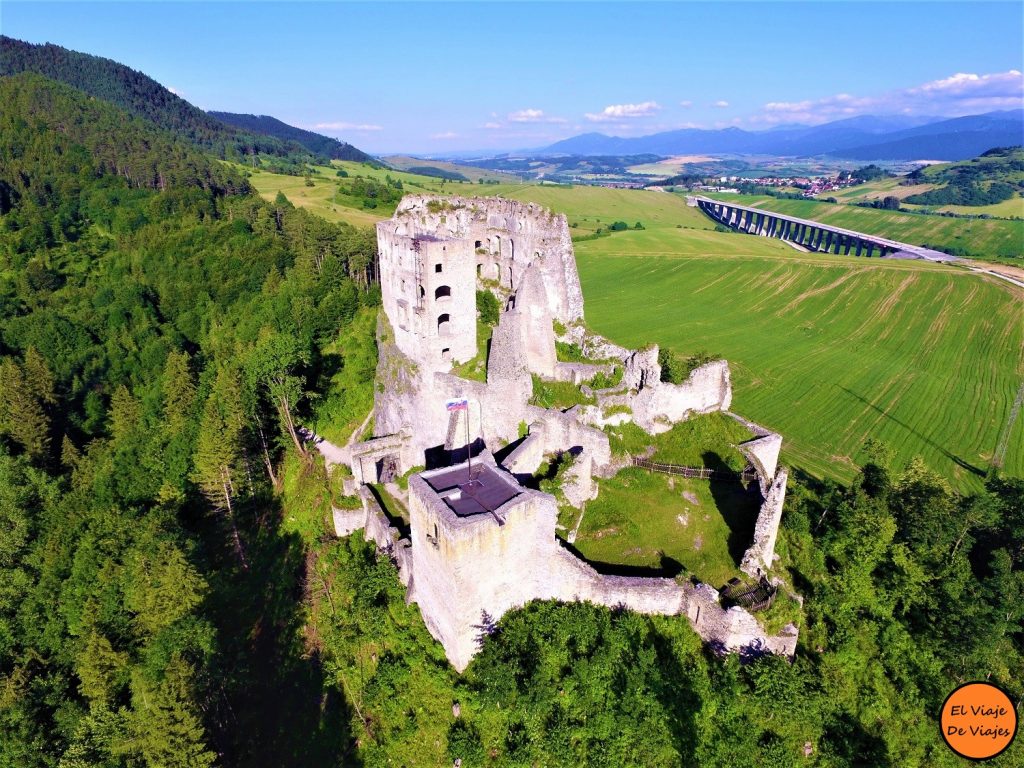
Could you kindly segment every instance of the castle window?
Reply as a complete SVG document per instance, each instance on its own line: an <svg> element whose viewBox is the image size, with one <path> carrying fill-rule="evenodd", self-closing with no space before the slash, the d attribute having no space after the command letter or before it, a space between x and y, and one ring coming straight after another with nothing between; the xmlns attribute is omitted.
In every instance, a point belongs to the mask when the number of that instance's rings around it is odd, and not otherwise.
<svg viewBox="0 0 1024 768"><path fill-rule="evenodd" d="M449 361L451 358L450 348L445 347L441 351L441 356L443 361Z"/></svg>
<svg viewBox="0 0 1024 768"><path fill-rule="evenodd" d="M435 273L442 273L443 269L443 268L442 264L438 263L436 264L435 265Z"/></svg>
<svg viewBox="0 0 1024 768"><path fill-rule="evenodd" d="M475 240L475 248L481 248L482 246L482 241L477 240L476 242Z"/></svg>
<svg viewBox="0 0 1024 768"><path fill-rule="evenodd" d="M440 336L447 336L450 332L450 315L446 313L438 316L437 324L438 334Z"/></svg>
<svg viewBox="0 0 1024 768"><path fill-rule="evenodd" d="M451 298L451 290L450 286L443 285L435 288L435 301L439 301Z"/></svg>

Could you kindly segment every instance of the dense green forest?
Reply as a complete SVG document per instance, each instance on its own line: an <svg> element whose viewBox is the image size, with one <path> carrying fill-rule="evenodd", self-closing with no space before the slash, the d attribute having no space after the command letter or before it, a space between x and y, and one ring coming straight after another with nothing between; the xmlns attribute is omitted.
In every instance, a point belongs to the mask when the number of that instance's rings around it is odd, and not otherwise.
<svg viewBox="0 0 1024 768"><path fill-rule="evenodd" d="M374 162L370 156L351 145L333 138L294 127L270 116L242 114L214 111L208 111L209 115L222 122L250 132L276 137L285 141L293 141L303 146L318 157L359 162Z"/></svg>
<svg viewBox="0 0 1024 768"><path fill-rule="evenodd" d="M481 652L463 676L454 673L405 596L393 564L356 535L339 540L330 533L329 506L349 503L304 444L295 425L366 395L376 304L373 231L326 223L279 198L270 204L251 194L244 179L181 138L72 88L29 73L0 80L0 541L0 764L22 767L367 765L560 766L951 766L963 764L938 740L937 711L947 692L963 680L988 679L1024 696L1024 480L993 478L978 496L963 498L918 463L896 468L880 446L853 486L824 485L796 473L787 501L779 550L806 602L797 658L717 656L680 617L649 617L582 604L535 603L494 623L481 616ZM991 764L1020 765L1021 743Z"/></svg>
<svg viewBox="0 0 1024 768"><path fill-rule="evenodd" d="M25 72L33 72L66 84L119 107L224 159L253 161L254 157L266 155L275 158L274 167L307 163L326 164L329 153L312 150L294 137L267 133L250 126L239 128L221 121L194 106L144 74L112 60L69 50L53 44L35 45L0 35L0 76L9 76ZM356 153L365 156L353 147Z"/></svg>
<svg viewBox="0 0 1024 768"><path fill-rule="evenodd" d="M285 612L300 613L298 545L276 534L278 466L285 445L299 451L291 424L331 365L318 352L375 294L368 290L375 245L371 232L324 222L288 205L263 203L236 174L177 139L75 90L32 74L0 79L0 182L4 203L0 230L0 611L0 765L192 765L251 764L257 752L270 764L281 764L264 729L284 720L287 696L252 699L257 687L268 684L277 635L292 629ZM237 725L262 707L274 712L245 727Z"/></svg>

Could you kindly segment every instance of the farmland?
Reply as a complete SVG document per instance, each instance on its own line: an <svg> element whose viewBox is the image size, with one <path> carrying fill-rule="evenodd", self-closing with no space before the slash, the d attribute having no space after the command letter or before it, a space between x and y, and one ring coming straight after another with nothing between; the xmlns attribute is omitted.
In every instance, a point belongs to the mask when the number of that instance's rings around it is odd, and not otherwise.
<svg viewBox="0 0 1024 768"><path fill-rule="evenodd" d="M1023 374L1024 304L1019 289L947 266L797 253L780 242L732 234L686 230L648 230L580 243L576 250L591 328L632 347L652 340L683 352L703 350L724 355L733 367L734 409L784 434L784 460L817 475L849 480L866 457L862 445L871 437L890 445L901 463L918 454L960 489L978 488ZM1017 422L1005 466L1012 475L1024 473L1024 424Z"/></svg>

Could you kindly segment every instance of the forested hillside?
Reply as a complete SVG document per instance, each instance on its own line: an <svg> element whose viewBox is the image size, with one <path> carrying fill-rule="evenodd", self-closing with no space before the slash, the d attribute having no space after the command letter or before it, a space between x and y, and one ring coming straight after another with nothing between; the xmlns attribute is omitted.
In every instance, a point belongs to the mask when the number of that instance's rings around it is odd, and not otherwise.
<svg viewBox="0 0 1024 768"><path fill-rule="evenodd" d="M301 129L287 124L271 116L242 114L214 111L207 113L225 123L250 132L276 137L286 141L293 141L305 147L315 155L326 158L359 162L374 162L371 157L350 144L314 132Z"/></svg>
<svg viewBox="0 0 1024 768"><path fill-rule="evenodd" d="M281 695L258 701L251 697L299 605L301 556L295 543L275 534L280 515L274 491L282 450L293 442L289 428L326 369L319 351L374 295L363 290L375 244L369 232L318 220L282 201L274 206L248 194L244 180L176 138L68 87L31 75L0 79L0 188L4 189L0 246L0 765L28 766L253 764L253 753L279 766L285 745L269 727L301 704ZM261 712L251 729L236 727Z"/></svg>
<svg viewBox="0 0 1024 768"><path fill-rule="evenodd" d="M117 106L187 140L196 146L226 159L251 159L253 155L267 155L278 158L276 167L281 168L281 160L312 161L322 156L295 142L256 132L244 131L216 119L182 99L148 76L111 60L70 50L52 44L36 45L0 35L0 76L9 76L24 72L33 72L67 84L83 92Z"/></svg>
<svg viewBox="0 0 1024 768"><path fill-rule="evenodd" d="M924 183L940 183L944 186L904 198L907 203L926 205L961 205L976 206L991 205L1018 196L1024 192L1024 147L993 148L973 159L959 163L934 165L918 168L907 177L907 184Z"/></svg>

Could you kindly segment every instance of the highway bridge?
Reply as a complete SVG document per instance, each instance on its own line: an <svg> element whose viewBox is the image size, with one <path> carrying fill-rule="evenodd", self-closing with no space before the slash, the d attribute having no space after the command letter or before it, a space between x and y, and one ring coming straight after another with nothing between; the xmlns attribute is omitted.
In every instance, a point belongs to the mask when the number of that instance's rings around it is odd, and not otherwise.
<svg viewBox="0 0 1024 768"><path fill-rule="evenodd" d="M938 262L958 262L959 258L931 249L798 218L756 208L698 196L687 196L687 205L699 208L715 221L737 231L780 239L810 251L869 257L873 256L895 258L920 259Z"/></svg>

